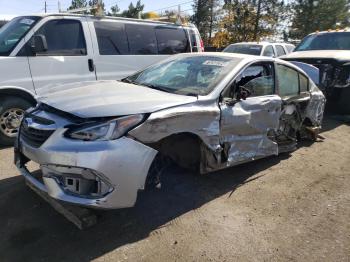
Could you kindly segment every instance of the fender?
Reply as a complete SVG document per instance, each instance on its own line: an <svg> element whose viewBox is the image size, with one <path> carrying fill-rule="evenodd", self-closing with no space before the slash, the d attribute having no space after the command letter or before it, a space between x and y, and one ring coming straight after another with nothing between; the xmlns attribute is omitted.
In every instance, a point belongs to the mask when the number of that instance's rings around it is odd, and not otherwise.
<svg viewBox="0 0 350 262"><path fill-rule="evenodd" d="M37 102L37 95L29 90L21 87L13 86L0 86L0 96L5 95L15 96L19 96L25 99L34 104L38 103Z"/></svg>

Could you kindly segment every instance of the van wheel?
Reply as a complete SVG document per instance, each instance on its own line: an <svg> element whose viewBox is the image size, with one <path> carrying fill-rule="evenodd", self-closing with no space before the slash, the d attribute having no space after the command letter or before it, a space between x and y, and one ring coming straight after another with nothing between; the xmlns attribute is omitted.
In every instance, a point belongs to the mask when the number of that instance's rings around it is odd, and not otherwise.
<svg viewBox="0 0 350 262"><path fill-rule="evenodd" d="M33 105L24 99L11 96L7 96L2 98L3 102L0 103L0 145L10 146L14 144L15 139L17 135L19 126L24 115L25 110Z"/></svg>

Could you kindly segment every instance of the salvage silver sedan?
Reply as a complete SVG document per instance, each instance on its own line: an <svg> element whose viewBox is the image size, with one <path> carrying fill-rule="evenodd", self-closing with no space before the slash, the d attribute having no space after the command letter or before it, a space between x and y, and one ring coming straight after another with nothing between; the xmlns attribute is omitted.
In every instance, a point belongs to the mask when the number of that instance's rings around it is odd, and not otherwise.
<svg viewBox="0 0 350 262"><path fill-rule="evenodd" d="M175 56L119 81L102 81L73 84L46 97L39 98L37 107L29 110L22 121L15 149L15 163L27 181L53 198L87 207L111 209L134 206L138 191L153 183L160 183L156 172L166 159L171 159L181 166L195 170L203 174L272 155L294 150L298 141L303 138L314 138L321 126L325 101L324 96L305 73L291 63L277 59L233 54L204 53L200 54L183 54ZM42 177L34 177L26 167L29 161L39 163Z"/></svg>

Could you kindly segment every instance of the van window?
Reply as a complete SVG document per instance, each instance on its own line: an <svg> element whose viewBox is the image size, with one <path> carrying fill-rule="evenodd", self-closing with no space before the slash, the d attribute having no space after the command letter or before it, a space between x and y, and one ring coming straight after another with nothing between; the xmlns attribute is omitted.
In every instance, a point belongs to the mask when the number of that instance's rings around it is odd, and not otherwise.
<svg viewBox="0 0 350 262"><path fill-rule="evenodd" d="M37 55L73 56L86 55L87 53L86 48L86 44L84 35L81 23L77 20L60 19L58 20L51 20L44 24L35 34L45 36L47 42L48 50Z"/></svg>
<svg viewBox="0 0 350 262"><path fill-rule="evenodd" d="M196 30L191 30L193 29L189 30L190 34L190 39L192 47L192 52L198 52L200 48L200 43L197 42L197 35L195 31Z"/></svg>
<svg viewBox="0 0 350 262"><path fill-rule="evenodd" d="M295 70L286 66L278 64L277 67L277 73L279 85L279 92L280 96L294 96L299 94L299 81L298 72Z"/></svg>
<svg viewBox="0 0 350 262"><path fill-rule="evenodd" d="M277 45L275 46L276 48L278 58L280 56L282 56L286 54L283 47L281 45Z"/></svg>
<svg viewBox="0 0 350 262"><path fill-rule="evenodd" d="M269 46L266 46L262 55L264 56L271 57L275 57L275 54L272 46L271 45L267 45Z"/></svg>
<svg viewBox="0 0 350 262"><path fill-rule="evenodd" d="M99 51L100 55L122 55L129 54L128 43L124 24L115 22L97 21L99 22L94 22L95 29L97 38Z"/></svg>
<svg viewBox="0 0 350 262"><path fill-rule="evenodd" d="M187 47L188 41L187 39L186 34L183 28L165 27L156 27L155 30L158 46L158 53L161 54L170 54L183 53L187 51Z"/></svg>
<svg viewBox="0 0 350 262"><path fill-rule="evenodd" d="M125 27L127 35L129 42L130 54L157 54L158 52L157 48L157 44L154 27L150 25L130 24L125 24Z"/></svg>
<svg viewBox="0 0 350 262"><path fill-rule="evenodd" d="M272 64L256 64L250 66L244 70L241 74L236 80L236 88L241 87L248 89L251 93L250 97L259 96L270 95L274 94L274 72Z"/></svg>

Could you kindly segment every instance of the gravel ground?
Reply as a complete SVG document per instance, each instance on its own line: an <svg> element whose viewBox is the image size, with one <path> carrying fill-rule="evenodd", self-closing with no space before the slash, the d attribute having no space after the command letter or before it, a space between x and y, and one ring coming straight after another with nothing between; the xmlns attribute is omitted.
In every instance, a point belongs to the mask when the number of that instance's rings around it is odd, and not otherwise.
<svg viewBox="0 0 350 262"><path fill-rule="evenodd" d="M188 173L175 167L170 169L163 179L162 189L142 194L135 208L106 212L99 212L99 224L85 231L79 231L25 185L12 163L12 148L0 149L0 242L0 261L202 261L350 261L350 125L338 120L326 118L322 135L326 138L323 142L305 143L296 151L292 153L260 160L212 174L203 176Z"/></svg>

